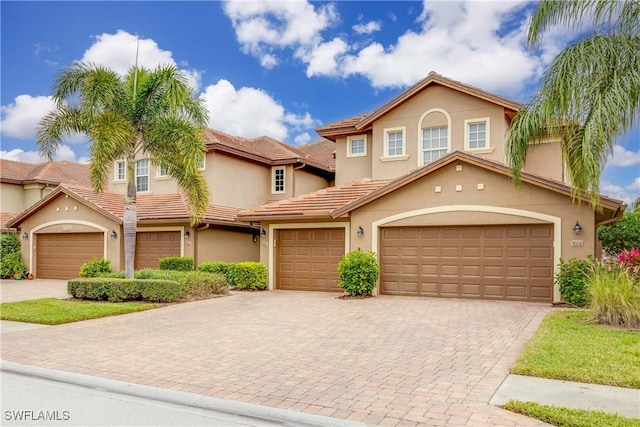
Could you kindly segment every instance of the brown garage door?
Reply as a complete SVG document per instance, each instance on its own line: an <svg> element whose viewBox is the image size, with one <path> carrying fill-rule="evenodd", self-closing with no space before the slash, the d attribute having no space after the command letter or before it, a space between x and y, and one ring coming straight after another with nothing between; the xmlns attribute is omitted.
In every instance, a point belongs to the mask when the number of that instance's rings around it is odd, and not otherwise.
<svg viewBox="0 0 640 427"><path fill-rule="evenodd" d="M337 284L337 267L344 254L345 237L343 228L337 229L307 229L281 230L277 232L276 248L277 252L276 265L276 288L293 290L330 291L341 291Z"/></svg>
<svg viewBox="0 0 640 427"><path fill-rule="evenodd" d="M381 272L382 293L388 294L447 297L539 301L550 302L553 296L553 233L551 225L510 225L506 226L430 227L404 227L382 228L381 233Z"/></svg>
<svg viewBox="0 0 640 427"><path fill-rule="evenodd" d="M135 265L135 269L154 268L159 268L159 258L174 256L181 256L181 233L178 231L166 231L162 232L138 232L136 238Z"/></svg>
<svg viewBox="0 0 640 427"><path fill-rule="evenodd" d="M82 265L96 257L104 257L104 233L69 233L67 234L37 234L36 252L36 270L35 274L39 278L58 279L69 279L79 277L79 270Z"/></svg>

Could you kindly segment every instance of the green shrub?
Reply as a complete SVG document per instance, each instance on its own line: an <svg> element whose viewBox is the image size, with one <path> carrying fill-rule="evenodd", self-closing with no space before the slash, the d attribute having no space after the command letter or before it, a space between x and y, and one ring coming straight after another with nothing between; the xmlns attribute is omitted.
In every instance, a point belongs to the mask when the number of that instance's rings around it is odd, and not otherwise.
<svg viewBox="0 0 640 427"><path fill-rule="evenodd" d="M159 268L162 270L187 271L193 271L194 267L194 262L193 258L187 257L166 257L159 260Z"/></svg>
<svg viewBox="0 0 640 427"><path fill-rule="evenodd" d="M0 233L0 277L5 278L12 278L17 273L22 274L27 269L26 265L22 262L22 257L19 238L17 234L13 233Z"/></svg>
<svg viewBox="0 0 640 427"><path fill-rule="evenodd" d="M229 287L228 281L224 275L216 273L209 273L197 271L186 273L184 277L184 284L187 290L187 294L192 297L201 298L207 297L213 295L227 295Z"/></svg>
<svg viewBox="0 0 640 427"><path fill-rule="evenodd" d="M369 295L375 286L379 277L380 271L374 252L363 252L359 249L348 253L343 257L338 266L339 280L339 286L345 290L348 295L355 296Z"/></svg>
<svg viewBox="0 0 640 427"><path fill-rule="evenodd" d="M598 237L601 242L603 250L610 255L615 255L622 251L636 247L640 247L640 209L637 208L634 210L626 212L620 220L614 224L602 226L598 231Z"/></svg>
<svg viewBox="0 0 640 427"><path fill-rule="evenodd" d="M583 259L572 258L566 263L561 257L560 262L560 270L555 276L555 283L559 285L563 301L578 307L586 307L589 303L589 292L587 284L587 277L591 269L595 262L593 258Z"/></svg>
<svg viewBox="0 0 640 427"><path fill-rule="evenodd" d="M21 247L19 237L16 233L10 233L0 233L0 258L12 253L18 253L21 251Z"/></svg>
<svg viewBox="0 0 640 427"><path fill-rule="evenodd" d="M82 265L79 272L80 277L86 278L91 277L97 277L106 274L112 273L112 270L110 266L110 260L103 258L96 257L90 261Z"/></svg>
<svg viewBox="0 0 640 427"><path fill-rule="evenodd" d="M632 328L640 328L640 283L634 279L629 270L622 265L612 266L597 265L592 268L588 276L588 282L591 299L591 310L592 318L599 323L615 326L622 326Z"/></svg>
<svg viewBox="0 0 640 427"><path fill-rule="evenodd" d="M73 279L68 282L68 291L74 298L114 302L137 300L142 300L156 302L169 302L178 300L185 297L186 293L185 287L176 281L166 280L119 279L109 278L91 278Z"/></svg>
<svg viewBox="0 0 640 427"><path fill-rule="evenodd" d="M239 290L263 290L267 288L267 269L261 262L240 262L232 265L232 266L229 270L230 284Z"/></svg>
<svg viewBox="0 0 640 427"><path fill-rule="evenodd" d="M197 271L212 273L216 273L221 274L225 276L228 276L231 267L232 269L233 263L228 263L220 261L206 261L197 266Z"/></svg>
<svg viewBox="0 0 640 427"><path fill-rule="evenodd" d="M134 272L134 278L139 279L157 279L164 280L183 281L186 272L174 270L167 270L147 269L143 269Z"/></svg>

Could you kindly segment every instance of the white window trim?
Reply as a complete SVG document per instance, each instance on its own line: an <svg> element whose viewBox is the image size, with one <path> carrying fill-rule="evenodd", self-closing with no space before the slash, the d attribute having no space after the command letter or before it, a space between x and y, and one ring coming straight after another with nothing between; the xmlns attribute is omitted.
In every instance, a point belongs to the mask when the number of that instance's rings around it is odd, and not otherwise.
<svg viewBox="0 0 640 427"><path fill-rule="evenodd" d="M156 172L155 177L159 179L168 179L171 177L167 174L164 175L160 173L162 168L161 165L157 165L156 168Z"/></svg>
<svg viewBox="0 0 640 427"><path fill-rule="evenodd" d="M118 160L114 162L114 177L113 182L126 182L127 168L126 161L124 160ZM118 174L118 164L121 163L124 165L124 177L123 179L119 179Z"/></svg>
<svg viewBox="0 0 640 427"><path fill-rule="evenodd" d="M347 152L346 156L349 157L366 157L367 155L367 137L366 133L361 135L356 135L348 137L347 138L347 142L346 146ZM363 153L357 153L353 154L351 151L351 144L353 140L361 140L359 139L363 139L364 143L364 149Z"/></svg>
<svg viewBox="0 0 640 427"><path fill-rule="evenodd" d="M446 110L439 108L432 108L423 113L418 122L417 139L417 166L420 167L424 166L423 159L423 150L422 131L423 127L422 124L425 118L430 114L435 112L442 113L446 117L448 130L447 135L447 153L451 153L451 135L452 131L451 122L451 118L449 114Z"/></svg>
<svg viewBox="0 0 640 427"><path fill-rule="evenodd" d="M284 166L280 166L276 167L272 167L271 187L271 193L274 194L282 194L286 193L286 167ZM276 191L276 171L278 170L282 170L283 172L283 190L279 191Z"/></svg>
<svg viewBox="0 0 640 427"><path fill-rule="evenodd" d="M202 159L202 167L199 167L198 170L203 171L207 170L206 169L207 158L206 153L204 153Z"/></svg>
<svg viewBox="0 0 640 427"><path fill-rule="evenodd" d="M469 119L464 121L464 143L465 151L469 151L477 154L492 153L495 149L491 146L490 129L490 117L486 117L482 118ZM486 125L486 146L482 148L477 148L473 149L469 147L469 126L472 124L482 123L483 121Z"/></svg>
<svg viewBox="0 0 640 427"><path fill-rule="evenodd" d="M381 159L382 161L401 160L405 160L409 158L406 148L406 126L401 126L403 127L384 128L383 131L384 149L383 156ZM402 132L402 154L400 155L389 156L388 153L389 146L388 145L388 134L394 132L398 132L398 131Z"/></svg>
<svg viewBox="0 0 640 427"><path fill-rule="evenodd" d="M151 173L150 169L151 165L151 161L147 158L143 158L145 159L140 159L136 161L135 172L135 180L136 192L139 193L150 193L151 181L150 183ZM137 179L139 177L146 176L147 178L147 190L143 191L141 191L137 190ZM144 160L148 161L147 162L147 173L146 175L138 175L138 162L142 161Z"/></svg>

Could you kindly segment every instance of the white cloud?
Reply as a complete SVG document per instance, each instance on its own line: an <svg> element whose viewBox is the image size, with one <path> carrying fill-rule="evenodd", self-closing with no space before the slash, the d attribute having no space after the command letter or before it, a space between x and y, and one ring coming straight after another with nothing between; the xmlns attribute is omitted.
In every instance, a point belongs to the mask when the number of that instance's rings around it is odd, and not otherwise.
<svg viewBox="0 0 640 427"><path fill-rule="evenodd" d="M347 44L340 38L335 38L331 41L326 43L322 43L316 46L305 56L305 60L308 64L306 73L308 77L316 75L326 75L330 76L339 74L337 58L345 53L348 48Z"/></svg>
<svg viewBox="0 0 640 427"><path fill-rule="evenodd" d="M24 139L31 139L36 137L38 124L43 117L55 108L55 104L51 96L34 96L23 94L18 96L14 99L14 103L1 107L2 119L0 123L0 129L3 136Z"/></svg>
<svg viewBox="0 0 640 427"><path fill-rule="evenodd" d="M131 67L135 66L136 56L136 50L138 48L138 65L146 68L153 69L160 65L169 65L178 66L173 57L172 52L161 49L155 41L151 39L140 38L138 47L138 36L129 33L123 30L119 30L114 34L104 33L95 37L96 41L84 54L81 61L103 66L110 68L120 75L125 75ZM181 69L185 75L191 87L195 89L199 88L201 76L201 71L186 68L186 64L182 63Z"/></svg>
<svg viewBox="0 0 640 427"><path fill-rule="evenodd" d="M360 34L370 34L374 32L382 30L381 29L381 24L375 21L371 21L365 24L359 24L353 25L352 29L357 33Z"/></svg>
<svg viewBox="0 0 640 427"><path fill-rule="evenodd" d="M607 195L616 199L622 200L628 204L639 198L640 198L640 177L636 177L630 184L622 186L605 181L601 183L600 188L601 192Z"/></svg>
<svg viewBox="0 0 640 427"><path fill-rule="evenodd" d="M320 32L337 22L337 15L334 4L330 3L317 7L305 0L275 1L255 1L229 0L223 4L224 13L230 18L238 40L244 52L251 54L260 59L262 67L271 68L278 63L272 52L277 49L291 48L295 51L301 48L306 51L321 42Z"/></svg>
<svg viewBox="0 0 640 427"><path fill-rule="evenodd" d="M289 112L268 94L262 90L249 87L235 88L229 81L222 79L215 84L207 87L200 97L205 100L209 113L209 127L234 135L250 138L265 135L283 141L288 138L289 128L304 130L309 129L316 125L318 121L312 118L310 114L298 115Z"/></svg>
<svg viewBox="0 0 640 427"><path fill-rule="evenodd" d="M311 136L308 132L304 132L304 133L297 135L294 139L295 146L296 145L302 145L307 143L311 141L312 137Z"/></svg>
<svg viewBox="0 0 640 427"><path fill-rule="evenodd" d="M0 158L30 163L38 163L46 161L48 160L44 157L37 151L26 151L18 148L7 151L0 151ZM65 160L70 161L76 161L76 155L72 148L67 145L61 144L54 157L55 160L61 161Z"/></svg>
<svg viewBox="0 0 640 427"><path fill-rule="evenodd" d="M634 166L640 164L640 150L634 152L626 149L620 145L615 145L613 150L613 154L607 163L607 166L625 167L629 167Z"/></svg>

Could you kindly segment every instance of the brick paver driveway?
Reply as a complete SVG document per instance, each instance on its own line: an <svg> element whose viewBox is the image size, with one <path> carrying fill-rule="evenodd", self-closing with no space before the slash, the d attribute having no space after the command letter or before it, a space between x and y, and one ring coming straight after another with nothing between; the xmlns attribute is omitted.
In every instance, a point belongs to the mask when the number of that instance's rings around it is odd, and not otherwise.
<svg viewBox="0 0 640 427"><path fill-rule="evenodd" d="M11 361L161 387L383 425L539 425L536 421L487 405L489 399L505 377L527 339L531 336L550 307L541 304L381 296L364 300L339 300L335 294L286 291L241 293L229 297L171 306L146 312L39 329L2 334L2 358Z"/></svg>

